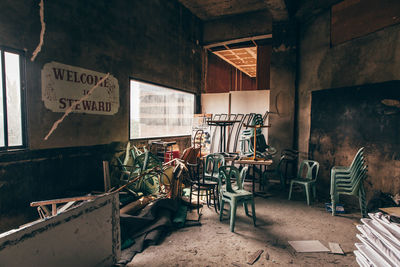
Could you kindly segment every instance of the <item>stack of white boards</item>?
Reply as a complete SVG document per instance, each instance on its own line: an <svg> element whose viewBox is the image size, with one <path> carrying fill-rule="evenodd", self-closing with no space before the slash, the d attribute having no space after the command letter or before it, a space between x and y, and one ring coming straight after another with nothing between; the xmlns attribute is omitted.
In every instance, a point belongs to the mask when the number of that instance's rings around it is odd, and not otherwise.
<svg viewBox="0 0 400 267"><path fill-rule="evenodd" d="M357 228L361 234L357 234L357 238L362 242L354 244L358 248L354 252L358 264L363 267L366 266L400 266L400 224L395 223L390 221L390 216L379 212L377 213L368 213L369 218L365 218L361 219L362 224L358 225Z"/></svg>

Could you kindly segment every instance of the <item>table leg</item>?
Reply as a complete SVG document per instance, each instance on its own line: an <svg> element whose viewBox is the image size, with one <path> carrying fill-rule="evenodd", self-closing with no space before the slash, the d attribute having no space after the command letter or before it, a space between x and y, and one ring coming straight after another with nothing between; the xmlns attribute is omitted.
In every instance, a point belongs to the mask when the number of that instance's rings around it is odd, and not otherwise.
<svg viewBox="0 0 400 267"><path fill-rule="evenodd" d="M253 171L252 180L252 192L254 196L255 193L255 166L253 163L252 167Z"/></svg>

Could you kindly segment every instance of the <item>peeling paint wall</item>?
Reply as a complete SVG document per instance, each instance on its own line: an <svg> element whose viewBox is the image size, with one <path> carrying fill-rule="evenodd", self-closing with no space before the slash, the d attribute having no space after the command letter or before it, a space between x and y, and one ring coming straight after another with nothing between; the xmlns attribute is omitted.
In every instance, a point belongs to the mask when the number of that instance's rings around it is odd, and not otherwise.
<svg viewBox="0 0 400 267"><path fill-rule="evenodd" d="M335 88L372 84L400 79L400 25L395 25L333 47L330 46L330 11L321 14L301 27L300 36L298 86L298 93L299 102L298 115L299 149L302 153L301 158L309 157L309 148L311 115L311 97L313 91ZM381 177L390 177L398 166L398 162L382 162L383 165L370 165L370 175L374 175L374 189L389 190L388 184L384 186L385 181ZM333 164L345 165L351 163L350 159L357 150L353 144L336 144L344 148L340 153L333 155L327 164L333 166ZM377 160L372 151L367 151L367 158L371 163ZM326 185L330 178L326 172L319 177ZM323 188L325 193L330 189ZM314 158L318 160L325 160L320 158ZM394 191L395 187L390 189Z"/></svg>
<svg viewBox="0 0 400 267"><path fill-rule="evenodd" d="M21 50L26 49L27 115L27 131L29 147L27 151L0 152L0 207L1 217L14 213L25 212L30 215L36 211L28 206L31 201L69 196L103 189L102 159L108 159L116 151L113 142L128 142L129 108L129 77L156 83L190 92L199 93L201 83L202 55L203 51L200 46L202 35L201 21L175 1L152 0L140 1L70 0L44 1L44 17L46 24L43 47L33 63L29 60L38 43L41 28L39 14L39 0L0 0L0 45ZM118 79L120 91L120 107L117 113L111 116L86 114L71 114L59 125L57 129L47 141L43 140L53 124L64 113L56 113L46 109L41 98L41 71L44 65L52 61L84 68L103 73L109 72Z"/></svg>

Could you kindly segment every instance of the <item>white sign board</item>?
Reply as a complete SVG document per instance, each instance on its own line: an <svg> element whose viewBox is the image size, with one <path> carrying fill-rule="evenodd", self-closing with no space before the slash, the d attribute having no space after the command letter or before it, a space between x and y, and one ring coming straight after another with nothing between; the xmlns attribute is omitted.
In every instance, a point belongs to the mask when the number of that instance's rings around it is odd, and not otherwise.
<svg viewBox="0 0 400 267"><path fill-rule="evenodd" d="M51 62L44 65L41 73L42 83L42 100L44 101L45 107L54 112L65 112L74 102L79 100L87 94L106 74L55 62ZM119 106L119 89L118 80L111 75L95 89L90 96L75 107L73 112L80 113L95 114L112 115L118 112Z"/></svg>

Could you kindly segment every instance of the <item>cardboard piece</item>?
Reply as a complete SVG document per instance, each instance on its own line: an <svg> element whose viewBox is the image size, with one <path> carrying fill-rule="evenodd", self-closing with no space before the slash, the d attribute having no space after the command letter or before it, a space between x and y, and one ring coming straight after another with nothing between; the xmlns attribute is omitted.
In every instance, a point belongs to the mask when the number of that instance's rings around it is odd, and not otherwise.
<svg viewBox="0 0 400 267"><path fill-rule="evenodd" d="M400 207L390 207L386 208L380 208L380 210L392 216L400 217Z"/></svg>
<svg viewBox="0 0 400 267"><path fill-rule="evenodd" d="M344 253L339 244L337 243L329 242L328 244L331 251L331 253L335 254L339 254L344 255Z"/></svg>
<svg viewBox="0 0 400 267"><path fill-rule="evenodd" d="M330 250L323 245L319 240L304 240L302 241L288 241L289 244L294 248L296 252L330 252Z"/></svg>

